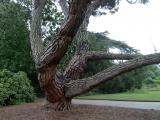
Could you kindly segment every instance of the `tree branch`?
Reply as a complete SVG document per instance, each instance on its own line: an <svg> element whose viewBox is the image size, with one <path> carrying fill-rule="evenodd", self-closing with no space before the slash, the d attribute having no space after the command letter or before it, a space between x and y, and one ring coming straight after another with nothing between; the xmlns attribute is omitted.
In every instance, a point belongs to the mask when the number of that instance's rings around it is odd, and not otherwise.
<svg viewBox="0 0 160 120"><path fill-rule="evenodd" d="M88 33L87 28L89 23L89 19L93 12L99 7L101 2L100 1L102 0L94 0L88 7L87 12L86 10L86 15L84 20L77 33L76 37L78 42L76 43L78 43L77 47L76 54L78 54L78 55L82 53L80 52L87 52L89 49L88 37Z"/></svg>
<svg viewBox="0 0 160 120"><path fill-rule="evenodd" d="M88 7L87 12L86 10L86 15L83 22L80 27L76 35L77 41L78 41L76 52L74 56L73 56L65 70L64 74L63 74L67 79L66 83L67 82L72 79L77 80L75 79L79 79L84 70L84 69L86 65L86 61L85 61L83 52L87 52L89 50L88 35L87 29L89 21L89 19L95 9L97 9L98 6L100 6L100 1L102 0L96 0L92 2Z"/></svg>
<svg viewBox="0 0 160 120"><path fill-rule="evenodd" d="M67 79L66 83L67 82L71 81L69 80L74 80L79 79L82 73L83 73L87 63L87 60L105 59L116 59L116 58L120 60L126 60L131 59L137 56L135 55L127 55L115 54L117 55L103 53L101 52L97 53L93 52L94 53L88 52L89 46L87 39L87 28L89 21L90 16L94 13L93 12L103 4L103 0L94 0L89 6L87 10L85 18L82 25L81 26L76 36L78 40L78 44L77 48L76 53L70 61L70 62L66 68L64 73L63 74ZM84 52L87 52L87 56L86 57ZM88 55L88 59L87 57Z"/></svg>
<svg viewBox="0 0 160 120"><path fill-rule="evenodd" d="M44 68L42 67L52 65L54 64L57 65L66 52L69 44L70 44L72 40L76 34L85 17L85 14L87 10L88 4L93 0L72 0L71 3L69 13L69 15L64 25L61 29L55 40L51 43L45 51L41 58L40 62L41 62L40 68Z"/></svg>
<svg viewBox="0 0 160 120"><path fill-rule="evenodd" d="M64 76L69 79L67 82L70 82L68 81L70 80L74 80L79 79L81 75L84 71L85 67L86 69L87 63L88 61L99 60L129 60L137 57L141 55L131 54L120 54L108 53L103 51L99 52L95 51L91 51L89 52L83 52L85 53L75 55L70 62L64 73Z"/></svg>
<svg viewBox="0 0 160 120"><path fill-rule="evenodd" d="M72 81L67 84L66 85L66 97L73 97L81 94L88 91L93 88L94 88L100 84L104 82L112 79L117 76L121 74L147 65L156 64L160 63L160 53L157 53L148 55L140 56L136 58L120 64L119 65L115 65L95 75L88 78L76 80L77 81Z"/></svg>
<svg viewBox="0 0 160 120"><path fill-rule="evenodd" d="M41 56L44 49L42 39L41 28L42 12L46 0L33 0L33 4L32 2L33 6L32 15L31 30L30 35L30 40L32 52L34 59L35 63L38 65L40 59L40 55Z"/></svg>
<svg viewBox="0 0 160 120"><path fill-rule="evenodd" d="M109 53L102 51L96 52L98 51L92 51L90 52L84 53L85 55L84 54L85 58L85 59L93 61L91 60L129 60L137 57L141 55L131 54L119 54Z"/></svg>

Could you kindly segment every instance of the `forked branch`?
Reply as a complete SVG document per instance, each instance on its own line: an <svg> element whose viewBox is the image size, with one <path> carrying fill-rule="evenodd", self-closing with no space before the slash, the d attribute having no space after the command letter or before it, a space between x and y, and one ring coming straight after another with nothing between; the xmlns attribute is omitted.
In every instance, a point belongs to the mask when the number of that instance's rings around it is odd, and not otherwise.
<svg viewBox="0 0 160 120"><path fill-rule="evenodd" d="M66 52L69 45L73 39L77 32L85 17L85 12L86 14L88 4L92 1L90 0L72 0L71 3L69 11L69 15L64 25L61 29L55 40L51 43L45 51L40 60L41 64L40 68L54 64L57 65Z"/></svg>

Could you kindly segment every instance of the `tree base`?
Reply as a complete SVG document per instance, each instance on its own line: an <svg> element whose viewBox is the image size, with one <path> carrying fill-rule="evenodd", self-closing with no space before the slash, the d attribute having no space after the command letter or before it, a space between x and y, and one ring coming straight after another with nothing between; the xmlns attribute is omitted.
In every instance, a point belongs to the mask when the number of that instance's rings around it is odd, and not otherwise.
<svg viewBox="0 0 160 120"><path fill-rule="evenodd" d="M48 111L52 110L55 111L67 111L71 110L71 99L66 99L62 100L55 102L52 103L48 101L47 102L44 107L45 110Z"/></svg>

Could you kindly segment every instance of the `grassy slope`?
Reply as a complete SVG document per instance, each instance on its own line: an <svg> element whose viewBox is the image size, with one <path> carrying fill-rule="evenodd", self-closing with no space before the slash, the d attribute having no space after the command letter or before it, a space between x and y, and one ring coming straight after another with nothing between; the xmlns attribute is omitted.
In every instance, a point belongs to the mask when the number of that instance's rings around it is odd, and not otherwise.
<svg viewBox="0 0 160 120"><path fill-rule="evenodd" d="M160 101L160 91L151 91L147 92L143 92L131 93L126 92L128 93L124 93L110 94L105 94L97 95L85 96L81 96L77 98L84 99L100 99L104 100L104 99L108 100L106 99L111 100L130 100L145 101Z"/></svg>

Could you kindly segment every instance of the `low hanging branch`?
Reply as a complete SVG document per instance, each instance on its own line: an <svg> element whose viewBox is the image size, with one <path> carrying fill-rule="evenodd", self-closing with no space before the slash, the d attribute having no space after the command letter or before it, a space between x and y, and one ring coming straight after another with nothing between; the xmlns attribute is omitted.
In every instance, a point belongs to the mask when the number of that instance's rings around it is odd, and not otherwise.
<svg viewBox="0 0 160 120"><path fill-rule="evenodd" d="M129 60L137 57L141 55L133 54L119 54L109 53L102 51L97 51L99 52L95 51L91 51L86 53L84 54L86 55L84 55L86 59L90 61L95 60Z"/></svg>
<svg viewBox="0 0 160 120"><path fill-rule="evenodd" d="M69 80L74 80L79 79L82 73L83 73L85 68L86 68L87 64L88 61L101 60L129 60L137 57L141 55L131 54L117 54L109 53L102 51L96 52L98 51L88 51L90 52L85 52L79 55L75 55L72 59L65 71L64 74L65 77L71 79Z"/></svg>
<svg viewBox="0 0 160 120"><path fill-rule="evenodd" d="M100 84L101 83L110 80L115 77L123 73L133 70L137 68L139 68L143 66L154 64L156 64L160 63L160 53L156 53L158 54L152 54L148 55L140 56L136 58L120 64L119 65L115 65L95 75L88 78L81 79L74 81L72 81L66 84L66 97L73 97L88 91L94 88Z"/></svg>
<svg viewBox="0 0 160 120"><path fill-rule="evenodd" d="M81 52L76 52L79 54L75 54L73 58L71 60L63 75L64 75L66 79L67 77L67 81L65 82L68 82L72 80L77 81L80 77L87 65L87 61L94 60L100 60L104 59L111 60L129 60L137 57L141 55L139 55L123 54L114 54L102 52L97 52L93 51L91 52L83 51L83 50L82 48ZM106 3L108 1L104 2L103 0L96 0L92 2L88 8L87 14L85 15L88 15L90 17L92 15L93 11L100 7L101 5ZM85 47L85 45L81 46L84 47ZM78 48L79 51L81 48L80 46L80 49ZM80 43L82 43L82 39Z"/></svg>

